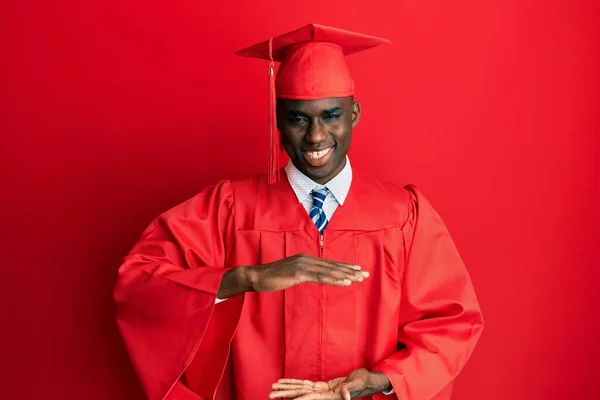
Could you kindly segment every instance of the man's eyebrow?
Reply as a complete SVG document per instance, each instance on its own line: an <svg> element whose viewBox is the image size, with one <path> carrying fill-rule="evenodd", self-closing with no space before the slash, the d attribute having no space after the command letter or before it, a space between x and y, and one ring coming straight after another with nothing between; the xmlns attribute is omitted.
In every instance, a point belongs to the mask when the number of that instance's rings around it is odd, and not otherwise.
<svg viewBox="0 0 600 400"><path fill-rule="evenodd" d="M326 110L323 111L323 114L332 114L336 112L337 111L341 110L341 107L337 106L339 107L336 107Z"/></svg>
<svg viewBox="0 0 600 400"><path fill-rule="evenodd" d="M303 112L298 110L288 110L288 114L294 116L299 117L304 116L305 118L306 114Z"/></svg>

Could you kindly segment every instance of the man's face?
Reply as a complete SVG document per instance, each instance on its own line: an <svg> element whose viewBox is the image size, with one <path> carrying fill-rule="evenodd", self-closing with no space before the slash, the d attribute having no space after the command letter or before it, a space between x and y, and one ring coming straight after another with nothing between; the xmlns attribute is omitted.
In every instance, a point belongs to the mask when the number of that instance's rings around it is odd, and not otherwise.
<svg viewBox="0 0 600 400"><path fill-rule="evenodd" d="M277 104L278 126L281 133L281 142L294 165L307 176L317 183L324 184L337 175L345 165L345 158L350 146L352 135L352 130L358 123L360 115L360 104L351 97L314 100L294 100L278 99Z"/></svg>

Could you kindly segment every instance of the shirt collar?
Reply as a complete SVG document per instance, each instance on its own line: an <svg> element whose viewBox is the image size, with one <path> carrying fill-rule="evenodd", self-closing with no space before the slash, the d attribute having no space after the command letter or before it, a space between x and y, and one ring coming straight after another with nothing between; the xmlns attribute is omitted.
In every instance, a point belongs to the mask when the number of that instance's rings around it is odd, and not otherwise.
<svg viewBox="0 0 600 400"><path fill-rule="evenodd" d="M348 156L346 158L346 163L343 169L332 179L324 185L319 184L310 179L295 167L291 161L286 166L285 171L289 182L293 190L297 197L299 202L303 202L307 197L311 195L312 190L326 186L333 195L339 204L343 205L349 191L352 179L352 170Z"/></svg>

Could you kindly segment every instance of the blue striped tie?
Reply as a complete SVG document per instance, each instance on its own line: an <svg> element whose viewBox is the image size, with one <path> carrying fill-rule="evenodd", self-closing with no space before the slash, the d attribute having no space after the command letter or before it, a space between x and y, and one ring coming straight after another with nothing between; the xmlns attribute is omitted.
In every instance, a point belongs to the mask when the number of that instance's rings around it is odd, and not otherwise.
<svg viewBox="0 0 600 400"><path fill-rule="evenodd" d="M313 199L313 206L310 212L310 216L318 230L322 234L328 223L327 218L323 209L324 202L330 191L325 187L319 189L315 189L311 192Z"/></svg>

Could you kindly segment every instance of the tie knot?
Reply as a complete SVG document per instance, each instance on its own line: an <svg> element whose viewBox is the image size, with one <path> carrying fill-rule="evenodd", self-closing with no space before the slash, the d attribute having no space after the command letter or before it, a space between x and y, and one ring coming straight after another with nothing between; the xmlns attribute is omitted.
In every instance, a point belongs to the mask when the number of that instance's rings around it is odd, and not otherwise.
<svg viewBox="0 0 600 400"><path fill-rule="evenodd" d="M328 195L329 191L326 187L324 187L315 189L311 192L313 199L313 206L319 209L322 209L325 199Z"/></svg>

